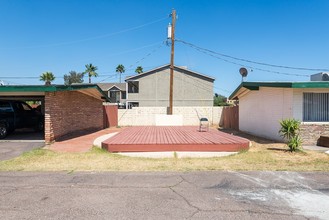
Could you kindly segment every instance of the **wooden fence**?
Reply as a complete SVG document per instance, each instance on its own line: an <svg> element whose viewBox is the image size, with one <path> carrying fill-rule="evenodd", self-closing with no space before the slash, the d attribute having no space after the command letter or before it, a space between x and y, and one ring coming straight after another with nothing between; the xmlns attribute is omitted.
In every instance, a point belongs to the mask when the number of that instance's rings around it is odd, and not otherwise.
<svg viewBox="0 0 329 220"><path fill-rule="evenodd" d="M119 126L118 125L118 106L116 105L103 105L103 116L104 121L103 122L104 128L113 127Z"/></svg>
<svg viewBox="0 0 329 220"><path fill-rule="evenodd" d="M223 108L222 117L222 127L225 128L237 130L239 130L239 110L238 106L235 106L231 107L225 107Z"/></svg>

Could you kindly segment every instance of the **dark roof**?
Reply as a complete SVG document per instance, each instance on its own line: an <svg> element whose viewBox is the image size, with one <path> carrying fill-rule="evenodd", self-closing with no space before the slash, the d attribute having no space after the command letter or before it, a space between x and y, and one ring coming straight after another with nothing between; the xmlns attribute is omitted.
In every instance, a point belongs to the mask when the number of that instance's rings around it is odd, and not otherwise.
<svg viewBox="0 0 329 220"><path fill-rule="evenodd" d="M97 83L97 84L103 91L107 91L115 86L116 87L122 91L126 91L126 83Z"/></svg>
<svg viewBox="0 0 329 220"><path fill-rule="evenodd" d="M0 93L3 92L12 92L16 93L33 92L47 92L68 91L78 91L83 93L94 97L100 99L105 99L108 101L109 99L105 93L95 84L75 84L71 85L51 85L47 86L43 85L10 85L0 86Z"/></svg>
<svg viewBox="0 0 329 220"><path fill-rule="evenodd" d="M147 75L152 74L165 69L169 69L170 68L170 64L166 64L168 65L164 65L140 74L138 74L131 76L126 77L125 81L134 80L135 80L139 78L143 77ZM214 80L215 82L215 78L193 71L190 70L185 67L174 66L174 69L182 72L187 73L191 75L194 75L199 77L213 82Z"/></svg>
<svg viewBox="0 0 329 220"><path fill-rule="evenodd" d="M327 81L310 81L306 82L242 82L237 88L229 97L229 99L233 99L237 97L242 92L246 90L259 90L259 87L266 87L285 88L329 88L329 82Z"/></svg>

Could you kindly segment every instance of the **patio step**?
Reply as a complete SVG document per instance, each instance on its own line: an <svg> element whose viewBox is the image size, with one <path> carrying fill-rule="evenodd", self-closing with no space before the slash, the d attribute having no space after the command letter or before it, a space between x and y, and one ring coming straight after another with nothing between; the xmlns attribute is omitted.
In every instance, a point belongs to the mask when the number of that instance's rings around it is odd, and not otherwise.
<svg viewBox="0 0 329 220"><path fill-rule="evenodd" d="M317 142L317 144L318 146L329 147L329 136L320 136L320 137Z"/></svg>

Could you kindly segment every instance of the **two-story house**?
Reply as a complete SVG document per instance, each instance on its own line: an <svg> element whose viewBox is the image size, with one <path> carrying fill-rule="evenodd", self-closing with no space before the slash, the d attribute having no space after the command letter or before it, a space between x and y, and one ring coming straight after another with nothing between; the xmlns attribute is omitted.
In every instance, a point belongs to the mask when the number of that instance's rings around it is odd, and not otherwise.
<svg viewBox="0 0 329 220"><path fill-rule="evenodd" d="M124 106L126 102L126 83L97 83L97 84L101 89L109 98L111 103L116 103L121 106Z"/></svg>
<svg viewBox="0 0 329 220"><path fill-rule="evenodd" d="M126 102L128 109L135 106L144 107L165 107L169 106L170 80L170 65L168 64L137 75L131 76L126 78L127 88ZM173 106L213 106L213 90L214 78L189 70L185 67L181 67L175 66L174 69L173 92Z"/></svg>

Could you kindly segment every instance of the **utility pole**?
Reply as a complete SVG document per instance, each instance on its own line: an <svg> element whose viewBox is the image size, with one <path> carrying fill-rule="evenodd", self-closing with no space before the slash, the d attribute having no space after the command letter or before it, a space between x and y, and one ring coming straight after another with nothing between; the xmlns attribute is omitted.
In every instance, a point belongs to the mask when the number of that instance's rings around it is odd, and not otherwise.
<svg viewBox="0 0 329 220"><path fill-rule="evenodd" d="M173 114L173 88L174 70L174 51L175 35L175 31L176 15L176 11L174 8L172 11L171 18L172 16L171 33L171 51L170 68L170 86L169 103L169 110L168 114L171 115Z"/></svg>

